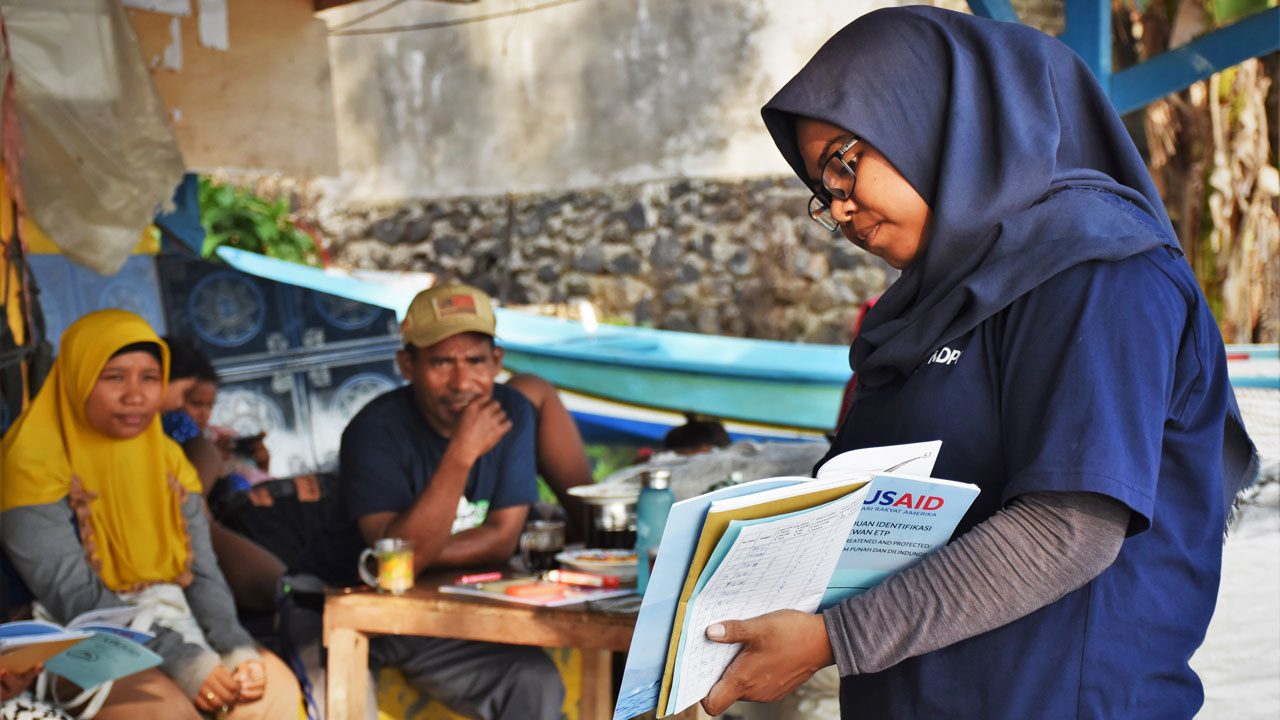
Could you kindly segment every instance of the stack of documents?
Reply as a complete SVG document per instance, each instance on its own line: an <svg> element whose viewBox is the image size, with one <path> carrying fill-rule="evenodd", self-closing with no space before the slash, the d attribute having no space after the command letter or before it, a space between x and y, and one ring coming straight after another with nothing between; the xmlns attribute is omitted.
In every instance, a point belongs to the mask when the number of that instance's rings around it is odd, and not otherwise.
<svg viewBox="0 0 1280 720"><path fill-rule="evenodd" d="M942 443L932 442L854 450L832 458L819 469L818 478L778 477L732 486L673 505L633 635L614 720L626 720L657 707L657 718L677 713L702 700L739 651L739 645L714 643L704 639L707 626L718 621L747 619L784 609L814 612L869 589L947 541L979 491L976 486L928 477Z"/></svg>

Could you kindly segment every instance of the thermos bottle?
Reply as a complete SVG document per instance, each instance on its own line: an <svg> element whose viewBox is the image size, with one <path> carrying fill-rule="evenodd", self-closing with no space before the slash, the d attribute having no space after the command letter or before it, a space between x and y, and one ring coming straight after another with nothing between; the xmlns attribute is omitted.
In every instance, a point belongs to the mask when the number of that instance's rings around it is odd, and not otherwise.
<svg viewBox="0 0 1280 720"><path fill-rule="evenodd" d="M655 469L642 473L642 488L637 501L637 591L643 595L655 560L668 515L674 500L673 494L670 488L670 471Z"/></svg>

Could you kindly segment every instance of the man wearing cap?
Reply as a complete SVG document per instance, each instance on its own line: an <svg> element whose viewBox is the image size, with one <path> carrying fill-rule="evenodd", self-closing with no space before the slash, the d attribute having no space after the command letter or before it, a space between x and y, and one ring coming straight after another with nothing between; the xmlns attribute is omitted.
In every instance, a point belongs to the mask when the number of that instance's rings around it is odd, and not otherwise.
<svg viewBox="0 0 1280 720"><path fill-rule="evenodd" d="M328 585L358 585L357 563L360 552L381 538L402 538L413 542L415 571L505 562L514 554L530 503L537 499L535 472L535 421L532 406L520 392L495 383L503 353L494 343L495 317L488 297L477 289L457 284L430 288L414 297L400 329L406 346L396 355L400 370L409 384L373 399L351 420L341 439L337 513L290 570L317 575ZM401 668L410 683L459 712L481 718L559 718L563 695L562 681L546 653L539 648L409 636L383 636L370 640L370 666Z"/></svg>

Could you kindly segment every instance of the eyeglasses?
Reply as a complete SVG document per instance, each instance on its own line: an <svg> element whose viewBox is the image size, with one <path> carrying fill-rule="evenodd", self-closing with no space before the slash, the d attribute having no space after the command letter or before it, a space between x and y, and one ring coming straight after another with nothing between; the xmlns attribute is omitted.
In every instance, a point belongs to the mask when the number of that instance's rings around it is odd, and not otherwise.
<svg viewBox="0 0 1280 720"><path fill-rule="evenodd" d="M856 182L855 168L861 156L854 156L852 165L845 160L845 156L861 139L855 136L841 147L825 163L822 170L822 184L812 188L813 194L808 210L810 217L831 232L836 232L840 225L831 214L832 199L845 200L852 198Z"/></svg>

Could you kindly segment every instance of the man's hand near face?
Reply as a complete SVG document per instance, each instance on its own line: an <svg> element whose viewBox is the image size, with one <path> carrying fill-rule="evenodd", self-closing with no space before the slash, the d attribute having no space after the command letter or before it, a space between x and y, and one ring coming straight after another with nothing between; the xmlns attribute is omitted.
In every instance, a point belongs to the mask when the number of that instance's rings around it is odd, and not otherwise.
<svg viewBox="0 0 1280 720"><path fill-rule="evenodd" d="M511 428L512 424L498 402L491 397L471 402L463 411L456 430L450 442L447 454L455 454L454 460L470 468L478 459L494 447Z"/></svg>
<svg viewBox="0 0 1280 720"><path fill-rule="evenodd" d="M492 563L506 561L514 551L528 511L527 504L489 510L483 525L451 534L429 564L443 566L460 566ZM512 423L498 401L492 397L472 402L464 408L436 478L446 469L455 465L467 468L462 477L464 485L471 468L478 459L496 446L512 427ZM455 498L453 507L458 506Z"/></svg>

